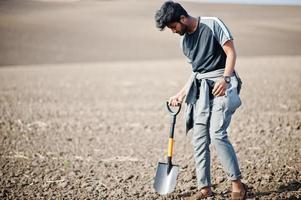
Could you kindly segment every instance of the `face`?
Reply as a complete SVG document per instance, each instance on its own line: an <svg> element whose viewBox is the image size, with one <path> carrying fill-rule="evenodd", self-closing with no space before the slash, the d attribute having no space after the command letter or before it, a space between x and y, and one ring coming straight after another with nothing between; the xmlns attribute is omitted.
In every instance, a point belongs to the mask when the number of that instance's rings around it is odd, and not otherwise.
<svg viewBox="0 0 301 200"><path fill-rule="evenodd" d="M184 35L187 31L187 25L184 24L180 22L174 22L167 25L167 27L174 33L176 33L180 35Z"/></svg>

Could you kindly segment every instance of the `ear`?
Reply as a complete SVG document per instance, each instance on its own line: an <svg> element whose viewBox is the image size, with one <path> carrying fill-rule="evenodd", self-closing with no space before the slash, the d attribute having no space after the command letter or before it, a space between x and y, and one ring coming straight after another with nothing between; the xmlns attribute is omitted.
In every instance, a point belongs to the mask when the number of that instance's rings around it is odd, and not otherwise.
<svg viewBox="0 0 301 200"><path fill-rule="evenodd" d="M180 22L183 24L185 24L186 20L186 16L182 15L180 17Z"/></svg>

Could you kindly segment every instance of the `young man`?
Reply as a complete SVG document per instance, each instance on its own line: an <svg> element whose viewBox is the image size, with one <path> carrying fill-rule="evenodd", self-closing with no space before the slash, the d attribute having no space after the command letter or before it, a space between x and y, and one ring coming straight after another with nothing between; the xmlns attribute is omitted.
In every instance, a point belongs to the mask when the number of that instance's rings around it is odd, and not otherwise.
<svg viewBox="0 0 301 200"><path fill-rule="evenodd" d="M181 35L181 47L185 56L187 57L192 66L192 74L185 86L175 95L169 98L170 105L175 106L181 104L186 97L187 108L186 111L186 132L193 128L193 134L192 138L193 142L196 166L197 181L199 189L198 193L189 198L196 199L200 199L212 196L210 172L210 155L209 144L212 143L217 151L218 157L225 171L232 183L232 199L246 199L247 187L240 181L241 174L235 152L227 136L227 129L230 123L232 115L241 104L239 93L241 82L237 74L234 70L236 55L232 35L222 21L215 17L191 17L180 4L172 1L166 1L155 14L156 27L162 30L167 26L174 33Z"/></svg>

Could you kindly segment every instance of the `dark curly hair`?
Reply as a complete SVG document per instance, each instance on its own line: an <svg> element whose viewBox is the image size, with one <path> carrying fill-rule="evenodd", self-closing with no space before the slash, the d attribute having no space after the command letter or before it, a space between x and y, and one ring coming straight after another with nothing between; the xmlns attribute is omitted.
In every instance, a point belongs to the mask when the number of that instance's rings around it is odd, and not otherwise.
<svg viewBox="0 0 301 200"><path fill-rule="evenodd" d="M171 1L166 1L161 7L160 9L156 11L155 15L156 27L160 29L162 31L169 23L178 22L180 21L180 18L182 15L187 17L188 15L187 11L178 3Z"/></svg>

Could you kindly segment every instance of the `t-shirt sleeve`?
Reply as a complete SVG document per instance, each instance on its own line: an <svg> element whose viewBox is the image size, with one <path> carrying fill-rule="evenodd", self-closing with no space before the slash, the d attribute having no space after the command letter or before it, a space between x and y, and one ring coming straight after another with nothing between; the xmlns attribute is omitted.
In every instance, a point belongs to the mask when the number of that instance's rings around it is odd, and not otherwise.
<svg viewBox="0 0 301 200"><path fill-rule="evenodd" d="M214 17L213 25L213 29L215 37L217 38L219 42L222 46L229 40L233 40L233 37L229 30L223 22L218 18Z"/></svg>

